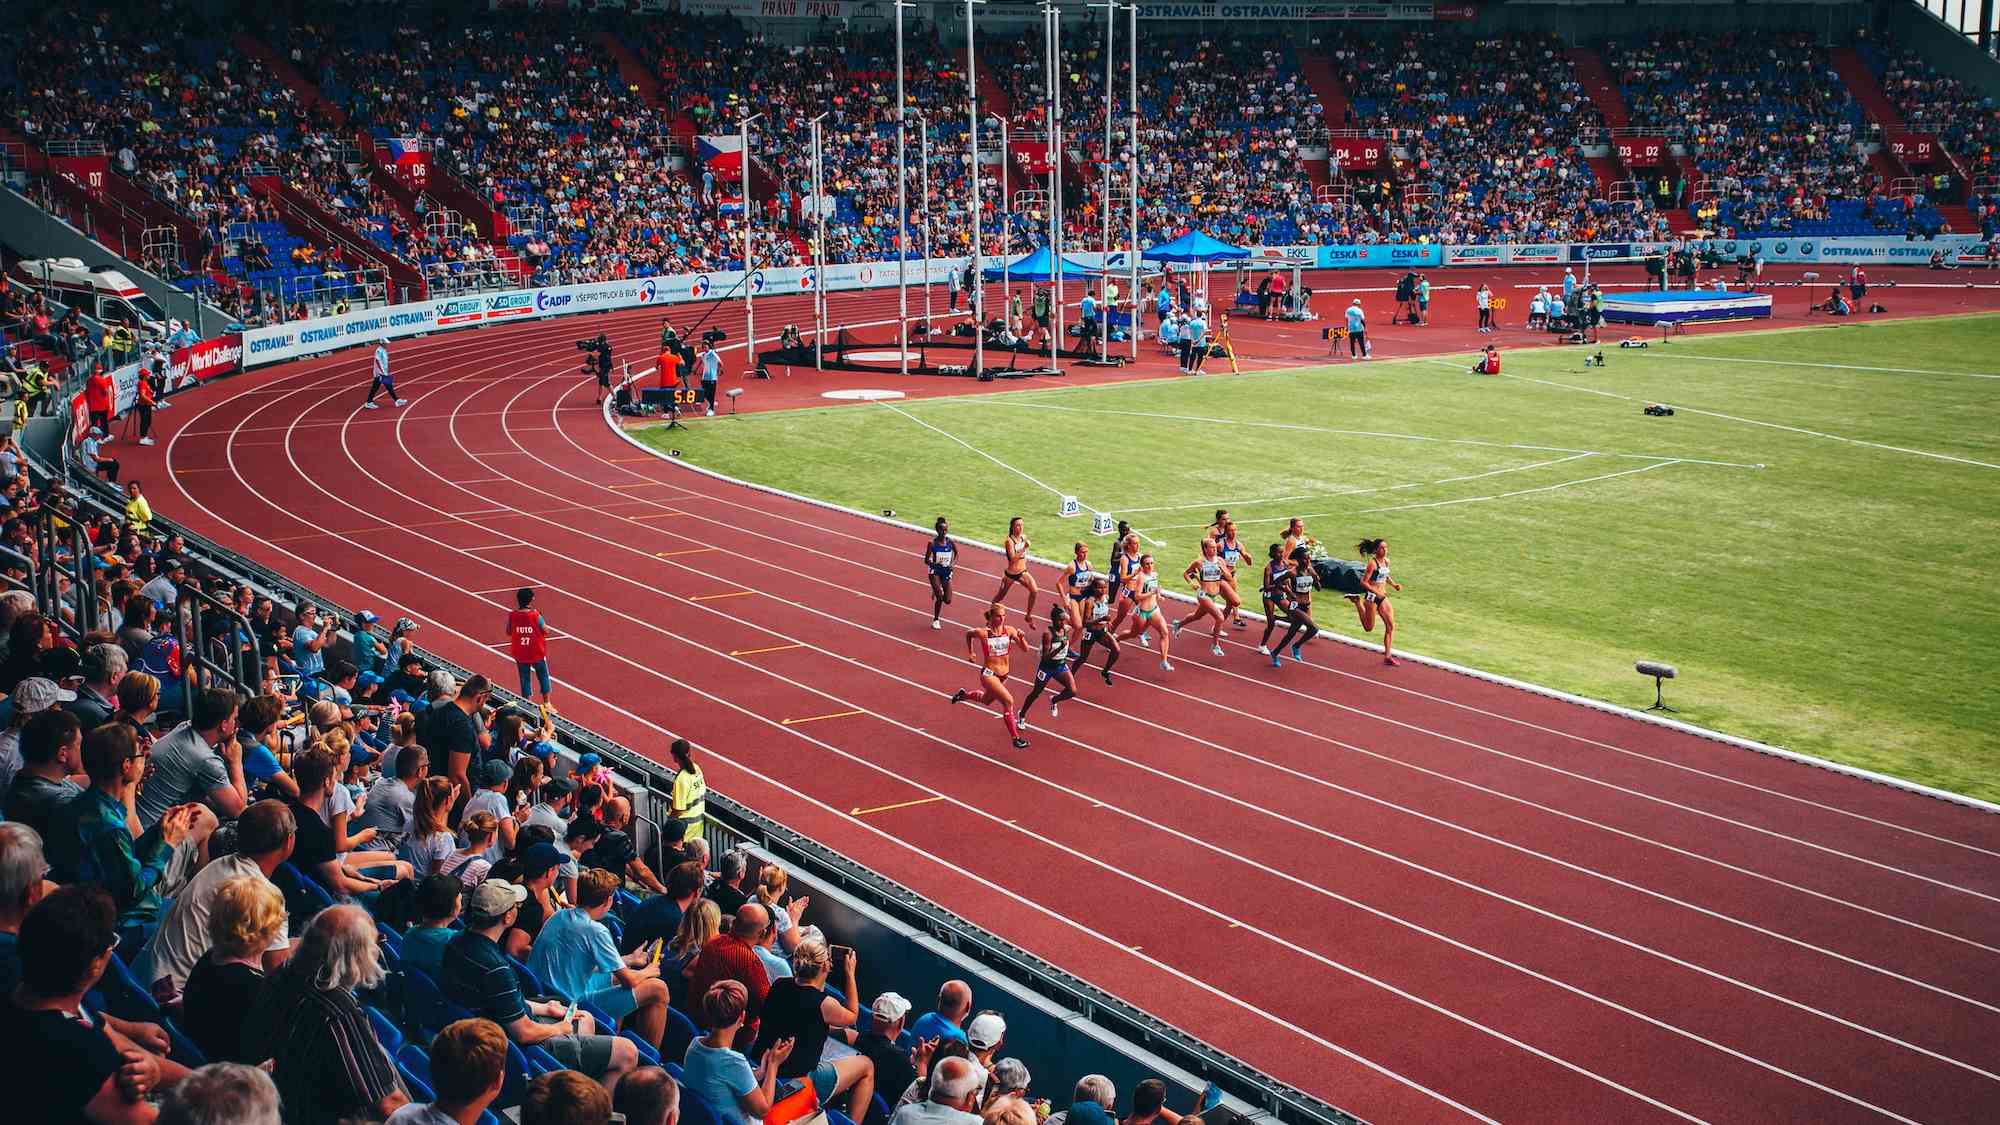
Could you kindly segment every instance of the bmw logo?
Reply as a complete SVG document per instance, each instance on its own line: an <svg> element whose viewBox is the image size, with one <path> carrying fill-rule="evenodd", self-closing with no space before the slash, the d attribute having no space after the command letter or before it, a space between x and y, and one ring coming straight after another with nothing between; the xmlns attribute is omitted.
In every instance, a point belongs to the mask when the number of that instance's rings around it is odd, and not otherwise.
<svg viewBox="0 0 2000 1125"><path fill-rule="evenodd" d="M1788 253L1788 244L1784 242L1775 243L1774 250L1777 254L1782 255Z"/></svg>
<svg viewBox="0 0 2000 1125"><path fill-rule="evenodd" d="M1810 242L1805 242L1800 244L1799 249L1802 254L1812 254L1815 249L1814 244Z"/></svg>

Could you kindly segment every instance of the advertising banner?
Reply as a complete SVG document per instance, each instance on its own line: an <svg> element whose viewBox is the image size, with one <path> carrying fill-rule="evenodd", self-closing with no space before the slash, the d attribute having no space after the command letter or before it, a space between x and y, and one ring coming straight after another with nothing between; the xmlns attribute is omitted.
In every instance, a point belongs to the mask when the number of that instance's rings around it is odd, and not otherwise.
<svg viewBox="0 0 2000 1125"><path fill-rule="evenodd" d="M1565 244L1519 244L1508 247L1508 262L1518 264L1554 264L1567 261L1569 247Z"/></svg>
<svg viewBox="0 0 2000 1125"><path fill-rule="evenodd" d="M1190 3L1172 0L1142 0L1139 6L1139 18L1151 20L1222 20L1227 21L1274 20L1308 22L1434 20L1437 8L1430 2L1371 3L1367 2L1325 3L1228 2L1224 0L1196 0Z"/></svg>
<svg viewBox="0 0 2000 1125"><path fill-rule="evenodd" d="M1443 264L1447 266L1458 265L1495 265L1504 264L1507 260L1507 248L1499 245L1480 245L1460 246L1455 245L1443 247Z"/></svg>
<svg viewBox="0 0 2000 1125"><path fill-rule="evenodd" d="M1442 247L1438 244L1371 244L1371 245L1319 246L1315 264L1319 268L1335 269L1346 268L1413 268L1443 265Z"/></svg>

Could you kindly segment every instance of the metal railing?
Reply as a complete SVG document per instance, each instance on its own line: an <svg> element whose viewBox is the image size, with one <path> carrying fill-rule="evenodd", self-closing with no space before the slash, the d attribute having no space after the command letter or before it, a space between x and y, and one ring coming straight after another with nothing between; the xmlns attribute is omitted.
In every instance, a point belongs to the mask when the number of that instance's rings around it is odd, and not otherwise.
<svg viewBox="0 0 2000 1125"><path fill-rule="evenodd" d="M103 141L92 138L70 138L64 137L51 140L41 145L42 151L49 156L99 156L108 153Z"/></svg>

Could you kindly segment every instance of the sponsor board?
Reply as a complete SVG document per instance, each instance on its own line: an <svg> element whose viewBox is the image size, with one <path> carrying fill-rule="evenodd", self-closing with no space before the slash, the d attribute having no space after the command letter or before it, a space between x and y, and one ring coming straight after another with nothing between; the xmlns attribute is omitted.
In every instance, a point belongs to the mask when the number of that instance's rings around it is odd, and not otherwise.
<svg viewBox="0 0 2000 1125"><path fill-rule="evenodd" d="M485 305L482 298L456 298L438 302L435 313L435 323L441 327L474 323L483 319L485 315Z"/></svg>
<svg viewBox="0 0 2000 1125"><path fill-rule="evenodd" d="M1408 268L1437 266L1443 263L1442 245L1436 244L1371 244L1364 245L1322 246L1317 248L1315 266L1326 269L1357 268Z"/></svg>
<svg viewBox="0 0 2000 1125"><path fill-rule="evenodd" d="M1473 245L1469 246L1445 246L1443 265L1495 265L1504 263L1507 259L1506 248L1498 245Z"/></svg>
<svg viewBox="0 0 2000 1125"><path fill-rule="evenodd" d="M1508 258L1509 263L1530 264L1553 264L1568 261L1568 246L1564 244L1520 244L1508 247Z"/></svg>
<svg viewBox="0 0 2000 1125"><path fill-rule="evenodd" d="M484 308L484 320L493 321L535 315L535 293L517 291L486 297Z"/></svg>

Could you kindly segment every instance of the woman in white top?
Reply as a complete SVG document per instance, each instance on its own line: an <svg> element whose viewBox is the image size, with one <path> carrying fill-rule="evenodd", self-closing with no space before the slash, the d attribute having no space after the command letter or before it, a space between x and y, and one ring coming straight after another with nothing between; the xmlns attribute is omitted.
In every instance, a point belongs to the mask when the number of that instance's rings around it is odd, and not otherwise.
<svg viewBox="0 0 2000 1125"><path fill-rule="evenodd" d="M412 830L398 850L397 857L409 863L418 879L436 873L440 863L457 849L448 825L448 816L457 796L457 787L447 777L429 776L418 782L415 792L415 815Z"/></svg>

